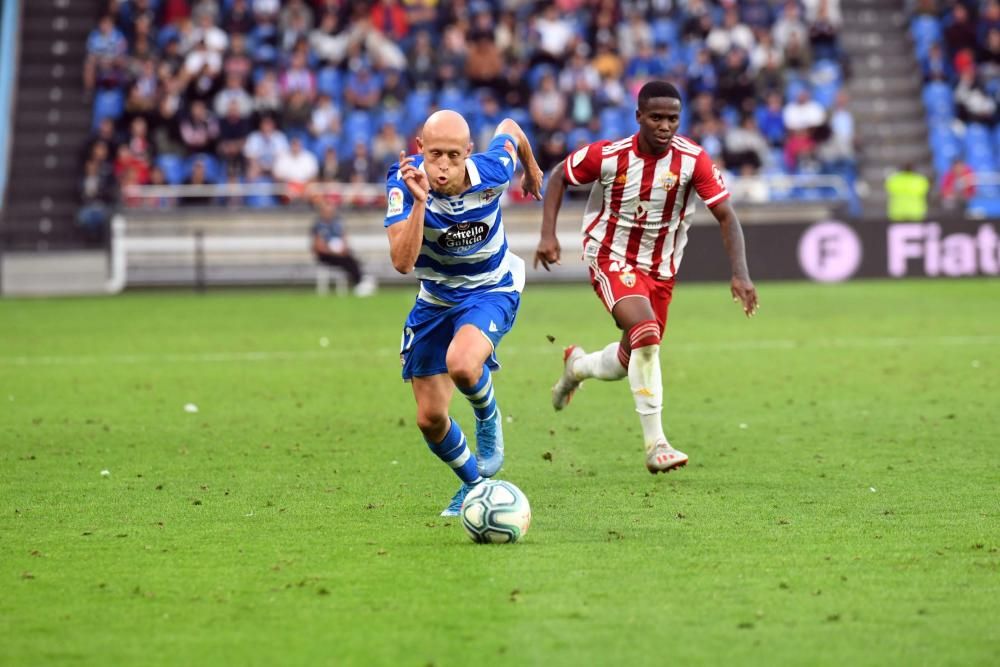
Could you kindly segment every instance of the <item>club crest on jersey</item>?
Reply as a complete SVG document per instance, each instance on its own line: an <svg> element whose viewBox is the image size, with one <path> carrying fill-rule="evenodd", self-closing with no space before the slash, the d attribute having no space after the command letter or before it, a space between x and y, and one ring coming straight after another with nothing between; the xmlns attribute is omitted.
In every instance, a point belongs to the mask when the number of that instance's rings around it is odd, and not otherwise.
<svg viewBox="0 0 1000 667"><path fill-rule="evenodd" d="M671 171L668 171L663 180L663 186L665 190L671 190L678 182L678 175Z"/></svg>
<svg viewBox="0 0 1000 667"><path fill-rule="evenodd" d="M481 196L481 203L485 205L492 201L497 195L495 188L490 187L482 191Z"/></svg>
<svg viewBox="0 0 1000 667"><path fill-rule="evenodd" d="M489 232L489 227L485 222L477 221L475 222L464 222L451 226L438 237L437 243L446 250L459 255L468 254L477 249L485 240Z"/></svg>

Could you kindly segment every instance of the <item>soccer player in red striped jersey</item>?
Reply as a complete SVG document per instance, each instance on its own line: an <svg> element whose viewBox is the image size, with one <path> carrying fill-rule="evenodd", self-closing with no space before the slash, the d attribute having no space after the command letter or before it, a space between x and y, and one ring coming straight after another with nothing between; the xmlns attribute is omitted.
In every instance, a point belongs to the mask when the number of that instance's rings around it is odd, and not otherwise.
<svg viewBox="0 0 1000 667"><path fill-rule="evenodd" d="M680 94L671 83L652 80L640 89L636 117L639 128L635 135L615 142L599 141L575 151L553 170L544 196L541 238L533 261L548 270L560 261L561 251L556 235L557 218L567 185L593 184L583 221L583 256L588 265L593 288L623 333L620 340L589 354L572 344L564 352L564 373L551 391L555 410L563 409L584 379L619 380L627 377L643 430L647 469L652 473L667 472L685 465L689 457L669 444L662 427L662 384L659 350L677 272L682 259L694 203L690 198L693 189L717 219L732 269L731 293L748 318L756 313L759 301L747 267L743 233L721 174L705 151L691 140L677 134L681 110Z"/></svg>

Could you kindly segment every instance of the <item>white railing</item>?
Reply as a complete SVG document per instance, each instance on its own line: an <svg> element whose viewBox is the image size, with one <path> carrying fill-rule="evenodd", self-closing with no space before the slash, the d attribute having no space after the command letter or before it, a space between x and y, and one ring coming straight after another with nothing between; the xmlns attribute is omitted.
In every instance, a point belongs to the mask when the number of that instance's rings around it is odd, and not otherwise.
<svg viewBox="0 0 1000 667"><path fill-rule="evenodd" d="M209 197L222 200L257 196L272 197L291 202L306 201L313 195L336 196L344 200L379 205L385 203L385 185L376 183L358 184L328 183L312 183L305 187L279 183L243 184L237 182L207 185L161 185L127 186L123 189L126 208L146 208L156 204L155 200L176 200ZM839 175L764 175L734 178L727 184L736 202L750 204L787 203L791 192L797 189L810 189L818 193L806 201L836 203L848 201L851 193L848 183Z"/></svg>

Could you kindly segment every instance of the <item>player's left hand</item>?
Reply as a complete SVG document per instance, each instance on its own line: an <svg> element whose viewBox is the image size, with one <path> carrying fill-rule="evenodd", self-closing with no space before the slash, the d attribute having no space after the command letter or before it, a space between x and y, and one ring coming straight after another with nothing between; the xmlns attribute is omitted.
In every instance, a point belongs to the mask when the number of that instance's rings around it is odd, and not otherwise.
<svg viewBox="0 0 1000 667"><path fill-rule="evenodd" d="M533 164L530 166L525 165L524 173L522 179L522 191L525 196L529 196L540 201L542 198L542 186L544 178L544 174L537 164Z"/></svg>
<svg viewBox="0 0 1000 667"><path fill-rule="evenodd" d="M731 293L735 302L741 302L745 315L749 318L756 314L759 308L758 298L755 286L749 277L733 277L731 284Z"/></svg>

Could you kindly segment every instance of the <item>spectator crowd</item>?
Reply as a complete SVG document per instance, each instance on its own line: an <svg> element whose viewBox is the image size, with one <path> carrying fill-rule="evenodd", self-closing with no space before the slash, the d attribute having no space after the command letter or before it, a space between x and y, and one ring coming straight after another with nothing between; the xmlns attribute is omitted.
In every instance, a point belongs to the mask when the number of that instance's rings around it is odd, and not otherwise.
<svg viewBox="0 0 1000 667"><path fill-rule="evenodd" d="M508 114L525 126L545 171L582 143L634 133L635 92L650 78L664 78L678 85L686 99L681 132L697 141L732 175L811 173L854 174L854 128L843 83L848 74L839 39L842 19L839 0L563 0L552 2L510 0L109 0L88 40L84 79L94 108L93 136L84 148L81 192L85 205L163 207L207 204L272 207L307 195L309 183L378 183L401 150L415 151L413 139L426 115L436 108L454 108L468 117L476 146L485 147L497 123ZM286 194L183 198L131 196L130 184L287 184Z"/></svg>

